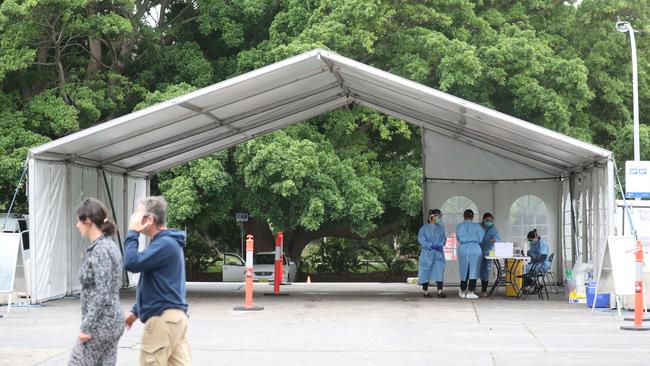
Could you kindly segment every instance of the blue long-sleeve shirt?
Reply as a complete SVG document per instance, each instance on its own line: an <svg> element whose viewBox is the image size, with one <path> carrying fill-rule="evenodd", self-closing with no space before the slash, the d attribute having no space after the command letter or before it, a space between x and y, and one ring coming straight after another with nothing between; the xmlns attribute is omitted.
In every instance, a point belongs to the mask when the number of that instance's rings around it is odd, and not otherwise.
<svg viewBox="0 0 650 366"><path fill-rule="evenodd" d="M479 244L483 239L484 235L484 231L482 227L478 224L471 221L467 220L457 225L456 229L456 233L457 239L461 245L472 244L472 243Z"/></svg>
<svg viewBox="0 0 650 366"><path fill-rule="evenodd" d="M419 230L418 235L418 240L420 244L422 249L427 250L432 250L442 251L446 242L446 237L445 233L444 226L440 224L433 224L427 223L422 226Z"/></svg>
<svg viewBox="0 0 650 366"><path fill-rule="evenodd" d="M501 239L499 233L495 226L488 228L483 225L481 225L484 231L484 235L483 239L480 244L482 251L487 252L494 248L494 242L491 240L499 241L500 243Z"/></svg>
<svg viewBox="0 0 650 366"><path fill-rule="evenodd" d="M547 257L543 264L541 268L545 271L551 266L548 260L549 250L548 244L544 240L540 238L538 241L531 246L528 253L531 258L531 263L535 262L539 255L543 254L547 255Z"/></svg>
<svg viewBox="0 0 650 366"><path fill-rule="evenodd" d="M163 230L154 236L149 246L141 252L138 251L139 241L139 235L137 231L130 230L125 240L124 259L124 268L131 272L141 273L137 288L136 301L132 311L143 323L152 316L160 316L165 309L176 309L187 311L188 306L186 302L184 256L185 232L176 230Z"/></svg>

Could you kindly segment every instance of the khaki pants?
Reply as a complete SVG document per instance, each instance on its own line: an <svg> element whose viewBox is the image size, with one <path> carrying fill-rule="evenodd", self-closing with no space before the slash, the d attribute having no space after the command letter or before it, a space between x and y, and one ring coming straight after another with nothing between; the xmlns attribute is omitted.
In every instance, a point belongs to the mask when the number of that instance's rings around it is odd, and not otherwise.
<svg viewBox="0 0 650 366"><path fill-rule="evenodd" d="M175 309L169 309L164 311L162 315L149 318L146 322L141 342L140 365L145 366L188 366L192 365L191 356L191 350L186 338L187 330L187 316L183 311Z"/></svg>

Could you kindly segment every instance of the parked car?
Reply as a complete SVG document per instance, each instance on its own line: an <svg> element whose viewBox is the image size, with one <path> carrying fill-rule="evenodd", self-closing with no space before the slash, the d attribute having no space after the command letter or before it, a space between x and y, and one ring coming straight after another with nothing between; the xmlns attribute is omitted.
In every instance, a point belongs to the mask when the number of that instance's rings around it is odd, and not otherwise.
<svg viewBox="0 0 650 366"><path fill-rule="evenodd" d="M253 259L253 265L254 281L262 281L273 282L275 269L275 252L270 251L268 252L259 252L254 254ZM226 253L223 268L223 282L243 282L245 279L245 260L240 256L233 253ZM295 279L297 272L297 265L285 253L283 267L283 282L288 283Z"/></svg>

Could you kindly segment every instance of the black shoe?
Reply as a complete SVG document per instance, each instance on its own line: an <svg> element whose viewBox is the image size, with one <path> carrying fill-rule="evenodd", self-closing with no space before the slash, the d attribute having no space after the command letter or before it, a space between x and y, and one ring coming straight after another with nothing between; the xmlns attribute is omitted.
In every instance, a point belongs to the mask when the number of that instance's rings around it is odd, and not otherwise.
<svg viewBox="0 0 650 366"><path fill-rule="evenodd" d="M422 296L425 298L432 298L432 295L430 293L426 293Z"/></svg>
<svg viewBox="0 0 650 366"><path fill-rule="evenodd" d="M447 296L446 294L441 292L442 293L438 293L437 296L437 298L446 298Z"/></svg>

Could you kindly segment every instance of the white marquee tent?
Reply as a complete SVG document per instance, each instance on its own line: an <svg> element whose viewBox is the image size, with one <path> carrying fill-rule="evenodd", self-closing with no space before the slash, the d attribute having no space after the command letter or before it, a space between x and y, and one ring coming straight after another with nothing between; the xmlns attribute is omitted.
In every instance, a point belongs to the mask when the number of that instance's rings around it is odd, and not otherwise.
<svg viewBox="0 0 650 366"><path fill-rule="evenodd" d="M148 194L150 175L353 103L363 105L404 120L422 128L425 201L423 211L436 207L443 208L451 247L453 243L453 226L466 206L494 213L504 240L522 241L522 236L533 227L538 228L559 258L556 272L577 260L588 261L598 258L607 236L613 228L614 196L613 158L611 152L332 53L317 49L78 132L31 150L28 159L28 193L30 224L32 296L35 303L79 291L77 272L85 252L85 244L75 229L74 209L85 197L94 196L111 202L120 231L124 234L128 219L137 199ZM458 279L451 265L446 272L451 282ZM453 248L447 255L454 258Z"/></svg>

